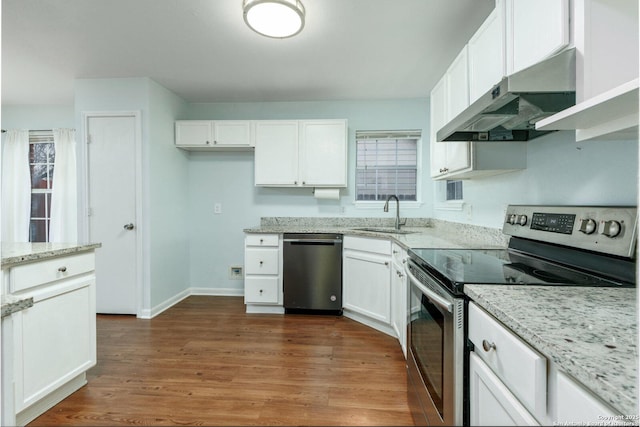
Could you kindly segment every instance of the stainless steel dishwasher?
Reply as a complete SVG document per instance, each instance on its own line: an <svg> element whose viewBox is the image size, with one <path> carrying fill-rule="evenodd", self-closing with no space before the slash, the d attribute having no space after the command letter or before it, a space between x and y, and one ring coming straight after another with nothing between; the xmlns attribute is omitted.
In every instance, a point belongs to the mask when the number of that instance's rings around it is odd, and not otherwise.
<svg viewBox="0 0 640 427"><path fill-rule="evenodd" d="M309 233L285 233L283 237L283 284L285 313L306 312L308 311L342 313L342 250L343 240L341 234Z"/></svg>

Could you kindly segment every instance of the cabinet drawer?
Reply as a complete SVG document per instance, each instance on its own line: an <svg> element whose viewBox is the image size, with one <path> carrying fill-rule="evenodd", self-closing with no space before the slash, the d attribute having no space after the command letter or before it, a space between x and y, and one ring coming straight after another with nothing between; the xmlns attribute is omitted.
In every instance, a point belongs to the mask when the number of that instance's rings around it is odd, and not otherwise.
<svg viewBox="0 0 640 427"><path fill-rule="evenodd" d="M389 240L349 236L344 237L343 247L346 249L352 249L362 251L377 253L389 256L391 252L391 243Z"/></svg>
<svg viewBox="0 0 640 427"><path fill-rule="evenodd" d="M276 247L278 246L279 236L276 234L248 234L245 238L245 246L263 246Z"/></svg>
<svg viewBox="0 0 640 427"><path fill-rule="evenodd" d="M493 371L505 384L528 410L539 420L546 414L547 368L546 358L530 347L496 320L473 303L469 303L469 322L468 335L475 347L475 352ZM492 345L496 347L488 347Z"/></svg>
<svg viewBox="0 0 640 427"><path fill-rule="evenodd" d="M279 271L278 253L279 254L278 249L264 248L248 248L245 252L245 270L247 275L256 274L270 274L277 275Z"/></svg>
<svg viewBox="0 0 640 427"><path fill-rule="evenodd" d="M16 266L10 269L10 286L11 292L18 292L43 284L73 276L91 272L95 269L95 258L93 252L84 253L54 258Z"/></svg>
<svg viewBox="0 0 640 427"><path fill-rule="evenodd" d="M272 303L274 304L278 302L278 285L279 281L278 277L245 277L245 303Z"/></svg>

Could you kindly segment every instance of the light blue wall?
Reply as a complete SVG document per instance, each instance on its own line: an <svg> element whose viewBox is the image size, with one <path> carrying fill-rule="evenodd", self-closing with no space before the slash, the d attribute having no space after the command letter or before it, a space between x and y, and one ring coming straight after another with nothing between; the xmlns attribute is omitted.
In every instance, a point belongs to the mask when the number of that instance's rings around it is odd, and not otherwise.
<svg viewBox="0 0 640 427"><path fill-rule="evenodd" d="M188 249L186 243L186 210L189 194L186 184L188 175L186 155L174 147L173 121L186 109L186 104L177 96L148 78L125 78L121 79L76 79L75 92L75 111L78 128L82 128L82 112L128 111L140 111L142 124L142 187L143 225L142 229L144 281L142 295L142 306L144 311L151 310L188 288Z"/></svg>
<svg viewBox="0 0 640 427"><path fill-rule="evenodd" d="M368 130L421 129L424 135L428 135L428 99L404 99L406 100L363 101L241 103L190 104L183 119L307 119L344 118L348 119L349 159L348 189L342 190L340 200L315 200L310 189L264 188L254 186L254 152L218 152L214 153L194 152L190 154L189 176L190 204L190 270L191 286L199 288L222 288L232 292L241 290L244 282L229 279L229 266L243 264L243 229L259 225L262 216L390 216L379 207L375 209L357 209L353 203L355 156L355 130ZM423 188L423 205L419 208L401 210L401 216L418 217L430 216L431 211L432 187L425 177ZM422 147L422 159L424 166L429 164L428 147ZM222 214L214 214L214 203L222 203ZM429 174L427 168L422 176Z"/></svg>
<svg viewBox="0 0 640 427"><path fill-rule="evenodd" d="M595 140L576 143L573 131L558 131L527 142L527 168L521 171L508 173L482 179L464 181L464 200L467 205L462 212L442 211L434 208L433 217L447 220L497 228L501 228L504 210L507 204L608 205L636 205L638 198L638 141Z"/></svg>
<svg viewBox="0 0 640 427"><path fill-rule="evenodd" d="M40 130L47 130L57 128L75 128L74 105L2 105L1 116L1 125L2 129L17 129Z"/></svg>
<svg viewBox="0 0 640 427"><path fill-rule="evenodd" d="M186 102L170 91L150 79L149 84L149 126L148 187L150 195L147 209L149 220L151 300L151 309L186 290L189 285L189 235L188 231L189 185L188 177L189 157L184 151L176 149L174 145L174 122L177 116L181 115L186 107Z"/></svg>

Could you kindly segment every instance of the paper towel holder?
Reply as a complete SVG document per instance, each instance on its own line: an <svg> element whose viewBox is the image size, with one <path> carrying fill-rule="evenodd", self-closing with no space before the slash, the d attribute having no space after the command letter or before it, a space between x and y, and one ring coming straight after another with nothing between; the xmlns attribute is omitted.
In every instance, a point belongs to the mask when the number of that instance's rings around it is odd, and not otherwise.
<svg viewBox="0 0 640 427"><path fill-rule="evenodd" d="M313 196L317 199L325 199L340 200L340 188L318 188L314 187L312 191Z"/></svg>

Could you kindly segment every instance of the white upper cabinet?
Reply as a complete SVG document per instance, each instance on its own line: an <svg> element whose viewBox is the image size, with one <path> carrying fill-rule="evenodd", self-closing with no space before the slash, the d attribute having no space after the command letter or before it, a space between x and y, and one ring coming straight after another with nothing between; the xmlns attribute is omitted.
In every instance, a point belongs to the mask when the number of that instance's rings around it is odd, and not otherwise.
<svg viewBox="0 0 640 427"><path fill-rule="evenodd" d="M497 0L496 7L468 42L469 82L469 103L473 104L480 96L492 89L506 74L504 16L504 6L502 1Z"/></svg>
<svg viewBox="0 0 640 427"><path fill-rule="evenodd" d="M447 101L446 105L447 111L445 123L454 118L465 109L469 106L469 93L468 54L468 49L466 45L465 46L451 64L448 69L445 75L447 80L446 87L446 95Z"/></svg>
<svg viewBox="0 0 640 427"><path fill-rule="evenodd" d="M447 176L455 172L470 167L469 152L469 142L464 141L446 142L438 142L436 136L437 130L445 124L450 117L449 113L453 111L449 106L448 85L449 79L447 74L440 80L431 92L430 125L430 148L431 176L435 178Z"/></svg>
<svg viewBox="0 0 640 427"><path fill-rule="evenodd" d="M230 149L249 149L254 146L253 137L252 121L238 120L180 120L175 122L175 143L177 147L189 150Z"/></svg>
<svg viewBox="0 0 640 427"><path fill-rule="evenodd" d="M347 125L346 120L306 120L300 122L300 142L299 169L302 186L326 186L339 187L346 186L347 180Z"/></svg>
<svg viewBox="0 0 640 427"><path fill-rule="evenodd" d="M208 120L187 120L183 121L175 121L175 143L177 147L196 146L203 147L210 146L212 142L212 121Z"/></svg>
<svg viewBox="0 0 640 427"><path fill-rule="evenodd" d="M506 5L506 26L507 74L512 74L537 63L567 47L569 43L570 26L569 13L569 0L507 0Z"/></svg>
<svg viewBox="0 0 640 427"><path fill-rule="evenodd" d="M638 0L583 0L573 2L574 41L577 53L576 58L576 105L536 123L536 128L542 130L576 130L576 140L605 139L638 139L639 45Z"/></svg>
<svg viewBox="0 0 640 427"><path fill-rule="evenodd" d="M255 125L256 138L255 157L255 186L276 186L289 187L294 186L317 187L347 187L347 120L303 120L277 121L269 120L267 121L257 121Z"/></svg>
<svg viewBox="0 0 640 427"><path fill-rule="evenodd" d="M270 120L268 121L257 121L255 125L256 136L255 159L255 185L272 186L293 186L298 185L298 121L284 121Z"/></svg>

